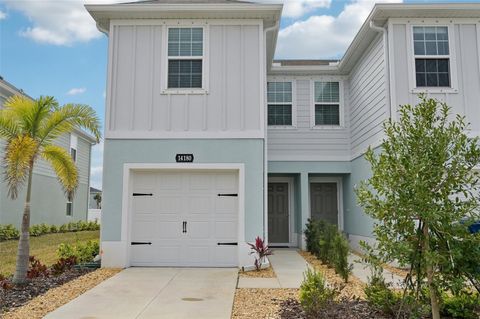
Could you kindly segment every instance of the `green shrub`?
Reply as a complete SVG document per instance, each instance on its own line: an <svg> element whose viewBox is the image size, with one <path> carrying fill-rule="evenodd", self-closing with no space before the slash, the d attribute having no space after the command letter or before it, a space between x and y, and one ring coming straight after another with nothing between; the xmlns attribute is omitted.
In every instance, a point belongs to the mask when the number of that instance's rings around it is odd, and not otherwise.
<svg viewBox="0 0 480 319"><path fill-rule="evenodd" d="M67 224L64 224L59 227L59 232L62 233L68 232L68 229Z"/></svg>
<svg viewBox="0 0 480 319"><path fill-rule="evenodd" d="M324 263L330 266L333 266L334 257L335 251L334 242L336 235L337 237L338 231L337 226L332 224L324 223L323 229L320 228L319 233L319 252L317 257Z"/></svg>
<svg viewBox="0 0 480 319"><path fill-rule="evenodd" d="M318 255L319 249L318 245L319 241L319 239L321 225L319 224L324 222L314 220L312 219L308 219L308 221L306 225L306 228L304 232L306 240L306 247L309 252L315 255Z"/></svg>
<svg viewBox="0 0 480 319"><path fill-rule="evenodd" d="M398 295L394 293L386 283L383 277L382 272L383 271L381 267L375 267L372 271L372 275L369 279L368 283L364 289L367 301L372 307L385 313L393 315L395 312L400 300Z"/></svg>
<svg viewBox="0 0 480 319"><path fill-rule="evenodd" d="M456 294L452 295L448 295L444 294L443 298L443 302L441 311L443 316L450 316L454 318L471 319L475 319L480 317L480 298L478 293L469 292L463 290Z"/></svg>
<svg viewBox="0 0 480 319"><path fill-rule="evenodd" d="M65 259L69 258L74 257L78 263L84 263L91 262L95 256L99 254L99 244L98 240L91 240L87 242L78 242L72 245L70 244L60 244L57 250L57 254L59 258L65 258Z"/></svg>
<svg viewBox="0 0 480 319"><path fill-rule="evenodd" d="M340 275L345 282L348 282L349 275L351 274L353 266L348 263L349 245L348 241L343 234L337 232L334 238L333 243L333 251L329 252L333 255L333 262L334 268L336 273Z"/></svg>
<svg viewBox="0 0 480 319"><path fill-rule="evenodd" d="M309 268L304 274L304 279L300 288L300 302L307 316L312 317L318 317L323 309L332 303L335 297L339 292L335 289L328 287L322 274Z"/></svg>
<svg viewBox="0 0 480 319"><path fill-rule="evenodd" d="M40 225L32 225L31 227L30 225L29 232L30 236L32 236L36 237L42 235L42 229Z"/></svg>
<svg viewBox="0 0 480 319"><path fill-rule="evenodd" d="M10 240L19 238L19 231L11 224L7 224L9 225L0 225L0 241Z"/></svg>
<svg viewBox="0 0 480 319"><path fill-rule="evenodd" d="M58 227L55 225L51 225L50 228L50 233L58 233L59 231L59 227Z"/></svg>

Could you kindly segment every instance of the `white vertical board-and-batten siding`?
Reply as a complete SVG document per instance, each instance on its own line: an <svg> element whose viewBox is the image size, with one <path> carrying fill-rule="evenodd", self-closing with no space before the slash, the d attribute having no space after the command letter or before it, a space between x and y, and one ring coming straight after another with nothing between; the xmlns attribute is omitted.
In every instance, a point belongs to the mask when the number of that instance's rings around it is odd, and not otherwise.
<svg viewBox="0 0 480 319"><path fill-rule="evenodd" d="M292 112L292 117L296 117L296 126L281 128L280 127L268 128L268 160L273 161L331 161L338 160L343 161L350 160L349 112L348 97L347 99L348 86L342 77L322 76L307 77L303 76L284 76L269 77L268 81L289 81L293 83L292 88L292 108L297 111ZM326 127L318 128L311 128L312 117L314 117L312 105L313 101L313 81L343 81L343 92L340 91L343 110L343 126L331 128Z"/></svg>
<svg viewBox="0 0 480 319"><path fill-rule="evenodd" d="M396 106L406 104L416 104L418 100L417 93L412 90L412 76L414 79L414 62L412 53L407 51L413 46L407 42L411 41L410 28L415 25L431 25L448 26L454 30L449 34L454 36L449 39L451 52L451 68L456 67L456 81L458 85L455 91L447 89L442 92L428 92L428 96L446 102L452 109L452 113L466 116L467 121L471 123L471 129L476 136L480 133L480 108L478 102L480 98L480 66L479 62L480 34L480 21L456 19L436 19L431 21L415 20L392 20L388 26L393 32L391 36L391 44L393 59L391 65L394 78L392 85L392 104Z"/></svg>
<svg viewBox="0 0 480 319"><path fill-rule="evenodd" d="M175 26L175 22L154 21L150 22L130 21L120 21L112 24L110 35L110 47L109 86L107 94L106 138L126 138L253 137L263 138L264 118L263 102L264 96L263 28L261 21L241 20L232 20L223 24L211 22L200 24L196 22L182 26L204 25L205 56L207 60L205 74L207 92L203 94L166 94L161 90L166 87L166 40L168 26Z"/></svg>

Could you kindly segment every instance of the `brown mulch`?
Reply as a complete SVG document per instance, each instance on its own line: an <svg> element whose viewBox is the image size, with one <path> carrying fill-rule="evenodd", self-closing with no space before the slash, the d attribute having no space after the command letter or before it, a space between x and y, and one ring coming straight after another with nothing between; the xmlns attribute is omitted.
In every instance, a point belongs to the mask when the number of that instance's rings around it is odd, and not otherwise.
<svg viewBox="0 0 480 319"><path fill-rule="evenodd" d="M239 271L239 277L261 278L276 278L276 274L271 266L267 268L259 270L245 271Z"/></svg>
<svg viewBox="0 0 480 319"><path fill-rule="evenodd" d="M80 274L77 278L63 284L50 289L45 293L39 296L38 296L22 306L11 310L3 314L2 319L41 319L48 313L67 303L107 279L118 273L122 269L113 269L103 268L92 271L87 271L83 270L83 274Z"/></svg>
<svg viewBox="0 0 480 319"><path fill-rule="evenodd" d="M0 310L7 311L24 305L34 298L46 292L51 289L62 285L94 270L90 269L72 269L67 271L66 271L57 276L52 275L45 277L43 276L32 279L24 285L19 285L11 287L11 289L4 289L0 288Z"/></svg>
<svg viewBox="0 0 480 319"><path fill-rule="evenodd" d="M364 289L365 285L361 280L351 274L349 277L348 283L345 283L343 279L338 276L335 272L333 268L329 268L328 266L323 264L319 259L310 253L305 251L298 251L299 254L311 265L318 271L319 271L324 275L325 279L329 284L339 288L340 290L339 298L358 299L356 298L365 299Z"/></svg>
<svg viewBox="0 0 480 319"><path fill-rule="evenodd" d="M392 317L384 314L370 307L364 300L344 298L328 306L319 314L314 318L344 319L369 319L373 318L378 319L391 319ZM304 319L308 318L305 314L298 300L294 299L288 299L281 304L281 307L277 318L282 319Z"/></svg>
<svg viewBox="0 0 480 319"><path fill-rule="evenodd" d="M236 289L231 319L273 319L280 318L278 314L282 307L282 305L285 301L290 299L297 300L299 289L266 289L240 288L242 289Z"/></svg>

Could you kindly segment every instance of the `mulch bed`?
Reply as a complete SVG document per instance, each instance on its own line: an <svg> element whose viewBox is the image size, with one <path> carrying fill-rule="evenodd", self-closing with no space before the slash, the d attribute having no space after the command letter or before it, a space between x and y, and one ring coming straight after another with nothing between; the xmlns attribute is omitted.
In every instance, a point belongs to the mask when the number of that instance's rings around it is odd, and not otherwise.
<svg viewBox="0 0 480 319"><path fill-rule="evenodd" d="M261 278L276 278L276 274L271 266L270 267L259 270L243 271L239 270L239 277Z"/></svg>
<svg viewBox="0 0 480 319"><path fill-rule="evenodd" d="M241 288L236 290L231 319L268 319L279 318L278 313L281 308L281 305L287 300L291 299L293 300L298 298L298 289L275 289L253 288Z"/></svg>
<svg viewBox="0 0 480 319"><path fill-rule="evenodd" d="M324 309L316 318L343 319L369 319L373 318L378 319L392 319L393 317L384 314L370 307L366 301L356 299L350 300L346 298L332 304ZM302 308L298 300L294 299L288 299L281 304L278 314L278 318L283 319L304 319L308 318Z"/></svg>
<svg viewBox="0 0 480 319"><path fill-rule="evenodd" d="M71 269L57 276L39 277L31 280L26 285L18 286L14 286L13 288L4 290L5 289L0 288L0 314L4 311L8 311L21 306L27 303L34 298L46 292L51 289L62 285L81 276L93 271L93 269Z"/></svg>

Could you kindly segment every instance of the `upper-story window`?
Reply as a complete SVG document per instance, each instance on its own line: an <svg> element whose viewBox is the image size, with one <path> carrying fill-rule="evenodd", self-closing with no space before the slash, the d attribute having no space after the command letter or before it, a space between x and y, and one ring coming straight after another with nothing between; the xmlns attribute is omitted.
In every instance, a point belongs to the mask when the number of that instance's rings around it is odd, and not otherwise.
<svg viewBox="0 0 480 319"><path fill-rule="evenodd" d="M292 126L292 105L293 107L292 98L292 82L268 82L267 85L268 118L268 126Z"/></svg>
<svg viewBox="0 0 480 319"><path fill-rule="evenodd" d="M70 154L74 162L78 161L77 160L77 155L78 137L74 134L70 134Z"/></svg>
<svg viewBox="0 0 480 319"><path fill-rule="evenodd" d="M189 28L183 27L171 27L168 30L168 89L189 88L202 88L203 72L203 27L197 27Z"/></svg>
<svg viewBox="0 0 480 319"><path fill-rule="evenodd" d="M314 82L314 125L317 126L340 126L340 87L339 82Z"/></svg>
<svg viewBox="0 0 480 319"><path fill-rule="evenodd" d="M413 26L414 55L415 61L415 69L416 87L451 87L450 56L448 26Z"/></svg>

